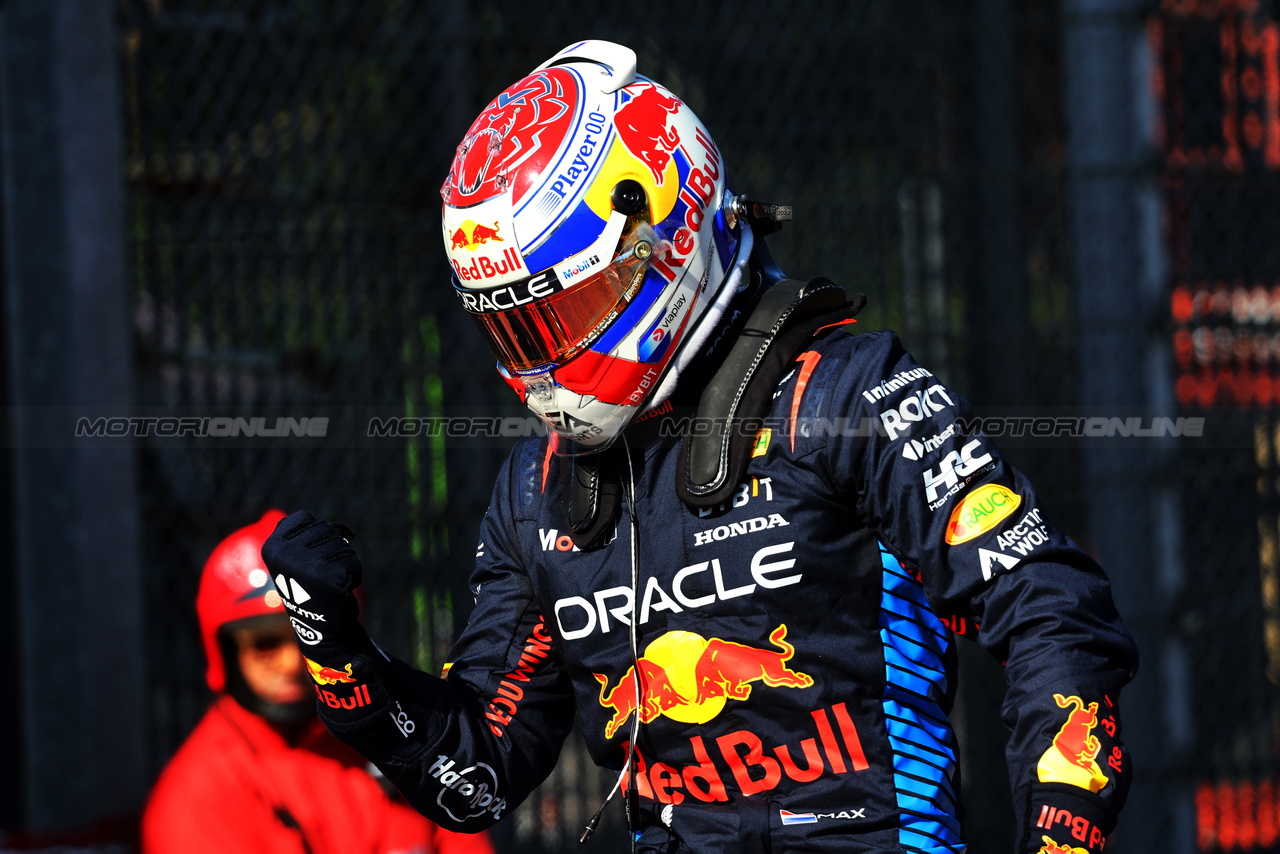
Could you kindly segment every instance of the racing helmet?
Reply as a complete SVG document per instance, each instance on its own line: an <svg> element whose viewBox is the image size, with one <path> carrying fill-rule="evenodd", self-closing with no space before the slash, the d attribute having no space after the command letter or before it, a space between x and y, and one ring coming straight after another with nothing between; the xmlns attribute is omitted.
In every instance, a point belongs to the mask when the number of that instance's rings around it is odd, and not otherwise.
<svg viewBox="0 0 1280 854"><path fill-rule="evenodd" d="M496 97L474 121L458 148L443 189L443 240L453 272L454 291L493 351L499 373L529 408L557 434L557 454L588 453L606 448L635 416L669 392L679 354L728 302L725 284L731 271L741 269L750 250L750 233L728 194L721 153L702 123L674 93L637 74L634 51L610 42L586 41L566 48Z"/></svg>
<svg viewBox="0 0 1280 854"><path fill-rule="evenodd" d="M269 574L261 556L261 548L285 513L272 508L255 523L237 530L218 544L208 558L202 572L196 603L203 643L208 661L206 680L212 690L219 692L227 688L228 668L219 634L220 629L230 623L251 618L284 613L281 597L270 580Z"/></svg>

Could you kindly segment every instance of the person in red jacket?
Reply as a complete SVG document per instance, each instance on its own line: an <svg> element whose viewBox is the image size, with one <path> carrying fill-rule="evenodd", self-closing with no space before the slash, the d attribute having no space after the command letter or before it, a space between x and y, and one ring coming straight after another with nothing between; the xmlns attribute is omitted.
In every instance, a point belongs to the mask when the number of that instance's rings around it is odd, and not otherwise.
<svg viewBox="0 0 1280 854"><path fill-rule="evenodd" d="M389 792L359 755L335 740L315 718L315 703L325 686L349 677L310 664L295 644L287 613L260 557L261 546L284 514L272 509L254 524L236 531L216 547L204 567L196 603L208 662L206 680L218 696L159 778L143 815L142 844L143 854L250 854L257 852L276 854L493 854L487 836L457 834L439 828Z"/></svg>

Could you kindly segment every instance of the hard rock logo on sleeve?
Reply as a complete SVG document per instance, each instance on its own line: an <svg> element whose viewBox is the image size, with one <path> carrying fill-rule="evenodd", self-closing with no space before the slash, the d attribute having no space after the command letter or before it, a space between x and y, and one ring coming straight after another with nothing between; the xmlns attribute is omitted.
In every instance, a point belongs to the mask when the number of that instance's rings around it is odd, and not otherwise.
<svg viewBox="0 0 1280 854"><path fill-rule="evenodd" d="M1065 709L1071 707L1067 720L1054 737L1052 745L1040 758L1037 769L1039 781L1043 783L1064 783L1083 788L1095 793L1103 789L1110 781L1096 761L1101 748L1100 740L1091 733L1098 723L1098 702L1091 703L1086 707L1082 699L1076 696L1066 697L1055 693L1054 698L1059 707Z"/></svg>

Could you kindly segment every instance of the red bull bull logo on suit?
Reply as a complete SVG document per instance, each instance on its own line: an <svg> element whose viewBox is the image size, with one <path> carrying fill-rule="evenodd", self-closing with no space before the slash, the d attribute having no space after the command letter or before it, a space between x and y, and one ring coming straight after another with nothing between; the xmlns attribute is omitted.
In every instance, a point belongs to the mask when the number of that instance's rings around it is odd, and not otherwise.
<svg viewBox="0 0 1280 854"><path fill-rule="evenodd" d="M600 705L614 712L604 732L611 739L636 710L636 696L640 698L640 721L647 724L660 716L687 723L706 723L720 714L728 700L748 700L756 681L771 687L807 688L814 684L811 676L792 670L787 663L794 656L795 648L786 641L787 627L782 623L768 636L775 649L759 648L715 638L706 639L695 633L681 630L669 631L650 644L636 666L631 667L610 690L608 677L600 673L593 674L600 685Z"/></svg>
<svg viewBox="0 0 1280 854"><path fill-rule="evenodd" d="M1038 777L1041 782L1066 783L1097 792L1104 788L1109 780L1095 760L1101 749L1100 740L1091 733L1098 724L1098 702L1092 702L1086 707L1082 699L1076 696L1066 697L1055 693L1054 700L1061 709L1073 707L1066 721L1053 739L1052 745L1042 756L1038 764Z"/></svg>

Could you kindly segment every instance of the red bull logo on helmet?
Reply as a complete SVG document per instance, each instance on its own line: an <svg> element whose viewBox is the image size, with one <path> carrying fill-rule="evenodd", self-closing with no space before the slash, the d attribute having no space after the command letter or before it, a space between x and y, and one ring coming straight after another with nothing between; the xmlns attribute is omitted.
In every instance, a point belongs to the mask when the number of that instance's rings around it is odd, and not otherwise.
<svg viewBox="0 0 1280 854"><path fill-rule="evenodd" d="M680 143L680 134L669 120L682 108L682 102L673 95L665 95L652 82L644 81L628 86L625 90L631 97L615 112L614 123L619 139L632 155L644 163L650 170L655 184L662 186L673 153Z"/></svg>
<svg viewBox="0 0 1280 854"><path fill-rule="evenodd" d="M493 305L487 310L496 310L501 307L510 308L514 300L511 288L501 289L502 295L493 287L527 279L529 272L520 251L507 205L503 199L465 208L445 207L442 223L444 243L458 283L464 288L481 288L480 294L490 294ZM553 291L558 283L552 281Z"/></svg>
<svg viewBox="0 0 1280 854"><path fill-rule="evenodd" d="M667 632L650 644L636 666L631 666L612 689L605 674L593 674L601 686L599 700L602 707L613 711L605 730L606 738L612 738L635 711L638 694L640 722L648 723L660 716L687 723L704 724L719 715L728 701L749 699L756 681L771 687L807 688L815 683L811 676L791 669L788 665L796 650L786 641L787 627L782 623L768 637L775 649L760 648L716 638L706 639L696 633L680 630Z"/></svg>
<svg viewBox="0 0 1280 854"><path fill-rule="evenodd" d="M466 219L450 236L451 249L464 249L472 251L490 241L505 242L499 234L499 222L495 221L492 227Z"/></svg>

